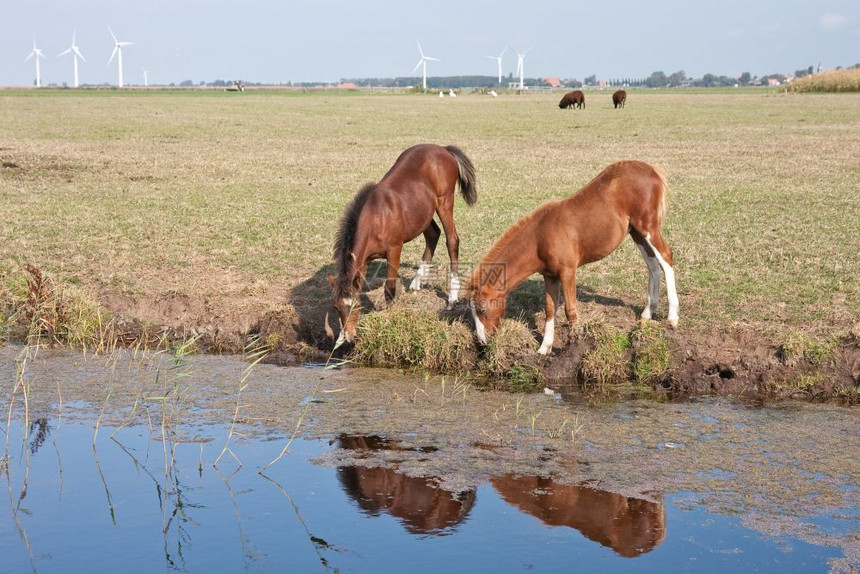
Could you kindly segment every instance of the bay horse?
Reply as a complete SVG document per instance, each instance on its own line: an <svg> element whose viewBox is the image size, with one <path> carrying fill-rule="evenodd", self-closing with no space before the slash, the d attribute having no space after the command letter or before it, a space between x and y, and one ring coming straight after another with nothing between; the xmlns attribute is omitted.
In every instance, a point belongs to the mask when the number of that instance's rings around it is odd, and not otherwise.
<svg viewBox="0 0 860 574"><path fill-rule="evenodd" d="M656 315L660 288L660 270L664 272L669 305L667 321L674 328L678 322L678 298L676 290L672 251L659 231L667 211L668 183L661 171L641 161L624 161L611 164L584 187L566 199L545 204L507 230L477 266L471 279L471 308L478 340L484 345L497 328L504 313L508 293L535 271L545 277L546 326L539 353L546 354L551 351L554 338L555 314L559 296L559 287L563 288L566 313L571 326L577 322L576 297L576 269L582 265L602 259L615 250L629 233L642 254L649 271L648 296L640 318L647 321Z"/></svg>
<svg viewBox="0 0 860 574"><path fill-rule="evenodd" d="M620 107L624 108L627 96L626 90L618 90L613 93L612 98L613 104L616 109Z"/></svg>
<svg viewBox="0 0 860 574"><path fill-rule="evenodd" d="M336 274L327 276L334 292L334 305L338 312L341 331L338 340L352 341L360 311L357 303L369 260L387 259L387 274L384 291L386 301L391 302L395 296L402 246L423 233L425 241L425 249L417 272L410 285L411 290L420 289L429 274L431 260L441 233L439 226L434 220L434 213L438 216L444 230L450 263L450 288L448 301L449 309L459 297L458 261L459 239L453 216L455 189L458 183L465 202L471 206L477 201L475 169L469 158L458 148L451 145L444 147L433 144L419 144L403 151L389 170L377 184L367 184L347 206L339 226L334 246Z"/></svg>

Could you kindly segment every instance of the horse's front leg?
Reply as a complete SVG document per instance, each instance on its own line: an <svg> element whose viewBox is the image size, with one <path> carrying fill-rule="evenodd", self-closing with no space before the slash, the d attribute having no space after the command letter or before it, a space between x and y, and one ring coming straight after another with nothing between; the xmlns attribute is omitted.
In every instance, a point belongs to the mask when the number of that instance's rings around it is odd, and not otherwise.
<svg viewBox="0 0 860 574"><path fill-rule="evenodd" d="M551 352L554 340L555 320L555 316L558 304L559 293L561 282L558 277L545 276L545 310L546 318L544 336L539 350L539 354L546 355Z"/></svg>
<svg viewBox="0 0 860 574"><path fill-rule="evenodd" d="M386 256L387 262L387 274L384 291L386 303L392 303L395 297L398 275L398 271L402 249L402 243L401 245L393 246L389 249Z"/></svg>
<svg viewBox="0 0 860 574"><path fill-rule="evenodd" d="M565 309L569 324L572 329L578 321L578 316L576 304L576 267L572 267L568 269L564 269L560 275L561 284L564 296Z"/></svg>

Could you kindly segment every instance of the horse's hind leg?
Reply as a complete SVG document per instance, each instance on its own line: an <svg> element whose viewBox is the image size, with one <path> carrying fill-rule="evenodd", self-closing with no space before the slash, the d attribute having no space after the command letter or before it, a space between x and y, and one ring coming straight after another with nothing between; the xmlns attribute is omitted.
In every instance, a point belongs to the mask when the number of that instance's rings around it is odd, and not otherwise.
<svg viewBox="0 0 860 574"><path fill-rule="evenodd" d="M454 304L458 299L460 282L458 276L459 238L453 219L453 205L448 209L438 209L437 212L445 232L446 238L446 244L450 261L450 286L448 302L448 309L453 308Z"/></svg>
<svg viewBox="0 0 860 574"><path fill-rule="evenodd" d="M402 244L390 247L386 255L387 263L387 275L385 283L384 292L386 302L390 303L395 299L399 265L402 249Z"/></svg>
<svg viewBox="0 0 860 574"><path fill-rule="evenodd" d="M661 266L655 257L649 255L649 248L645 245L643 237L639 237L638 241L634 236L634 241L639 249L642 256L648 268L649 274L648 292L644 309L641 314L642 320L649 320L656 316L658 308L661 274Z"/></svg>
<svg viewBox="0 0 860 574"><path fill-rule="evenodd" d="M656 259L657 263L662 270L665 277L669 308L667 321L671 327L677 326L679 321L679 301L676 288L675 276L673 266L673 255L672 251L658 230L643 234L637 228L636 233L631 234L639 247L644 250L643 256L647 256L646 261L651 272L651 264L648 258ZM649 279L649 299L654 299L654 291L658 291L658 287L653 289ZM643 319L645 315L643 310Z"/></svg>
<svg viewBox="0 0 860 574"><path fill-rule="evenodd" d="M409 290L419 290L429 275L430 267L430 263L434 254L441 232L439 227L434 220L431 219L430 225L425 229L423 233L425 240L425 248L421 262L414 278L410 284Z"/></svg>

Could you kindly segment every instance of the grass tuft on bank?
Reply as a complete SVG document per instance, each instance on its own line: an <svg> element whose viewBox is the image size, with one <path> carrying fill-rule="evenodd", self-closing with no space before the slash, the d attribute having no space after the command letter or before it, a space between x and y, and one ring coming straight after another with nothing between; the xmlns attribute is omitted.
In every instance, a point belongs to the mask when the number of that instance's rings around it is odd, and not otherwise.
<svg viewBox="0 0 860 574"><path fill-rule="evenodd" d="M413 309L405 307L361 315L358 325L358 338L351 357L358 362L380 367L420 369L432 372L447 372L460 373L470 370L474 362L475 353L472 333L463 323L440 320L437 313L427 309Z"/></svg>

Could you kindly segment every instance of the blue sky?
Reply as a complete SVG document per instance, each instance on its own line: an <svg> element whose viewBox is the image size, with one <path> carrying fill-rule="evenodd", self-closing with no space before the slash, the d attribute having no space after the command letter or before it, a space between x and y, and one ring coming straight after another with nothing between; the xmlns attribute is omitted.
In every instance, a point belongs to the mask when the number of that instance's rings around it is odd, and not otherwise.
<svg viewBox="0 0 860 574"><path fill-rule="evenodd" d="M658 70L670 74L682 69L688 76L790 73L813 65L828 69L860 63L860 0L616 0L612 1L544 0L316 0L281 1L269 0L5 0L0 23L0 85L31 85L35 76L34 60L25 61L35 41L46 57L41 66L42 84L72 84L72 59L57 55L71 45L73 28L86 62L80 62L80 83L117 83L116 61L107 66L114 45L107 28L112 28L120 41L134 42L123 51L125 84L142 84L144 68L148 70L150 83L244 79L253 82L338 81L343 78L412 76L419 57L416 38L427 54L441 61L428 63L428 76L496 75L496 61L489 59L508 47L503 57L503 75L516 71L516 51L525 51L525 77L555 76L581 79L592 74L604 79L645 77Z"/></svg>

